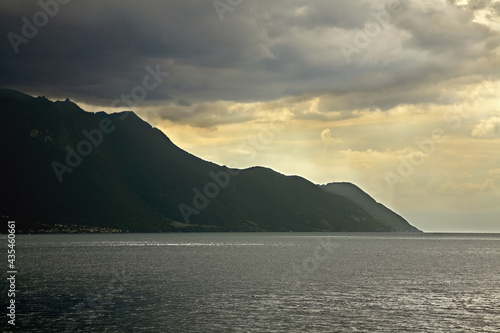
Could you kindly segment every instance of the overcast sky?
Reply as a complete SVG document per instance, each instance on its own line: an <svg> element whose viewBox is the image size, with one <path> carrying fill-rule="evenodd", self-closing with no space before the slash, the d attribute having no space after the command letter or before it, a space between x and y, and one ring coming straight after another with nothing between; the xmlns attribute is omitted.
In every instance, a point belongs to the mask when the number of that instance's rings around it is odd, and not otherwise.
<svg viewBox="0 0 500 333"><path fill-rule="evenodd" d="M0 45L0 86L55 99L70 98L88 111L116 111L131 110L161 130L182 148L205 159L234 167L267 166L285 174L297 174L319 184L337 181L353 182L424 231L500 231L500 20L500 1L484 0L459 1L283 0L226 0L72 1L64 0L20 1L8 0L0 2L0 26L3 36Z"/></svg>

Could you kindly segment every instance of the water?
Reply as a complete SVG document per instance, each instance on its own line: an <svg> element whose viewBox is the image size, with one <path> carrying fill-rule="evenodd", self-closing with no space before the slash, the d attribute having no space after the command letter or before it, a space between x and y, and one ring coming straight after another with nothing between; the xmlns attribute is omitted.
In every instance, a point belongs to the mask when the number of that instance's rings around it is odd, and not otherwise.
<svg viewBox="0 0 500 333"><path fill-rule="evenodd" d="M98 234L60 235L17 235L17 259L16 330L31 332L322 332L500 332L500 235L440 235L375 233L371 234L251 233L206 234ZM2 294L6 295L6 282ZM6 247L5 236L1 243Z"/></svg>

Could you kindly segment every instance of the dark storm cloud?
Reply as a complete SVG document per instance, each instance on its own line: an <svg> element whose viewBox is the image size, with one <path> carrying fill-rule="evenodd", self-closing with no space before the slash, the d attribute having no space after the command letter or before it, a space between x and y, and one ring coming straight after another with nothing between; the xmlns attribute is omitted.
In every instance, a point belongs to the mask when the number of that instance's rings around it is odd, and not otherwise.
<svg viewBox="0 0 500 333"><path fill-rule="evenodd" d="M143 78L147 64L153 67L159 62L154 59L173 58L184 51L178 39L163 36L174 33L168 26L159 26L149 23L156 18L138 8L128 7L124 2L123 7L111 2L89 4L75 1L59 7L59 13L40 29L37 35L29 40L29 43L19 45L19 53L15 54L7 38L3 39L1 55L3 68L0 84L25 87L57 95L66 94L82 98L110 100L120 94L128 91ZM2 12L1 24L3 32L12 32L21 35L22 22L21 17L25 16L31 20L32 14L40 10L39 6L32 5L19 8L14 12ZM168 96L154 90L148 98L164 98Z"/></svg>
<svg viewBox="0 0 500 333"><path fill-rule="evenodd" d="M332 110L360 108L388 108L403 103L436 102L440 93L431 86L456 77L487 73L498 75L498 71L491 73L499 43L499 33L472 22L474 10L496 5L487 1L476 1L467 8L448 5L401 1L404 11L400 16L391 18L391 22L347 63L339 46L341 42L353 43L353 39L367 24L377 22L374 13L396 1L318 1L245 1L224 14L224 21L220 20L210 0L169 1L72 1L59 7L59 13L50 19L27 44L20 44L17 55L6 35L11 32L21 35L22 17L31 18L41 9L37 1L21 2L11 0L1 2L0 29L3 33L0 45L0 85L51 96L68 97L91 104L106 105L142 82L148 66L172 73L158 88L150 91L144 104L169 104L182 106L224 100L242 102L268 101L291 96L330 95ZM169 119L183 119L183 115L175 116L169 113ZM209 111L216 115L218 108Z"/></svg>
<svg viewBox="0 0 500 333"><path fill-rule="evenodd" d="M411 15L402 20L399 27L410 33L411 38L408 38L405 44L405 48L413 48L432 53L444 53L448 56L457 56L455 53L460 49L459 59L474 58L484 54L484 41L490 39L495 42L495 47L498 47L499 38L498 34L492 34L489 29L472 23L474 12L452 7L438 8L429 6L421 8L421 15ZM418 12L418 6L408 4L408 10L412 12ZM478 44L482 48L475 48Z"/></svg>

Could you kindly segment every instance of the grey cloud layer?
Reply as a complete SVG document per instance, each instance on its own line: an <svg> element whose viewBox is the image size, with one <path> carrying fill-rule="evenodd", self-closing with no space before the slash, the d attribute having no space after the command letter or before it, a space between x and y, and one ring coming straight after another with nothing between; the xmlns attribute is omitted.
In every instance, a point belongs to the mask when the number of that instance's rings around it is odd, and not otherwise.
<svg viewBox="0 0 500 333"><path fill-rule="evenodd" d="M55 96L67 96L94 104L106 105L141 81L146 66L160 64L162 69L172 74L161 86L150 93L145 104L172 104L176 107L159 115L174 121L187 118L181 114L190 104L216 102L222 100L242 102L269 101L291 96L328 95L328 102L323 103L322 112L367 108L387 109L399 104L411 104L441 101L438 86L449 80L476 75L499 75L499 34L485 26L473 22L475 10L491 9L491 20L500 7L495 1L472 1L466 8L439 2L402 1L405 10L353 57L349 65L340 48L340 42L352 44L355 36L364 29L366 24L376 22L373 12L384 7L380 1L294 1L244 1L220 21L210 0L171 1L154 0L146 2L109 0L92 2L74 1L60 7L59 13L26 44L21 44L19 53L15 54L6 35L9 31L21 35L22 17L30 19L40 8L36 2L21 3L11 0L2 3L0 13L0 27L4 35L0 45L0 85ZM223 112L218 107L211 110L204 110L203 114Z"/></svg>

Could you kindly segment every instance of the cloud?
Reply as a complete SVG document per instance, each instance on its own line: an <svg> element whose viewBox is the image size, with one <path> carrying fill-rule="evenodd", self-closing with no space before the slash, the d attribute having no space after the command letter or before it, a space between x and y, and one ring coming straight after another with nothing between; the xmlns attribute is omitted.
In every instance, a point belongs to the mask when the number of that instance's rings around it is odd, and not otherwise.
<svg viewBox="0 0 500 333"><path fill-rule="evenodd" d="M438 192L444 194L444 193L449 194L455 195L462 194L472 195L478 193L489 192L497 190L497 187L492 179L487 179L482 183L473 183L475 182L460 183L448 182L439 186Z"/></svg>
<svg viewBox="0 0 500 333"><path fill-rule="evenodd" d="M188 102L184 103L177 101L175 103L159 106L154 106L142 109L147 119L153 123L158 123L166 120L183 125L187 125L192 127L216 129L219 126L234 124L246 124L252 122L284 121L293 118L293 114L287 106L289 104L282 101L272 102L238 103L225 101L209 102L193 104Z"/></svg>
<svg viewBox="0 0 500 333"><path fill-rule="evenodd" d="M496 169L492 169L491 171L490 169L488 173L491 178L496 179L500 179L500 168Z"/></svg>
<svg viewBox="0 0 500 333"><path fill-rule="evenodd" d="M484 120L475 126L471 133L472 137L487 138L493 138L500 137L500 117L494 116Z"/></svg>
<svg viewBox="0 0 500 333"><path fill-rule="evenodd" d="M422 161L428 156L419 150L415 150L410 147L406 147L399 150L394 150L378 151L370 148L363 151L352 150L350 149L340 151L340 153L346 157L350 161L350 165L354 168L377 170L381 174L390 169L395 165L396 166L403 160L416 159L414 160Z"/></svg>
<svg viewBox="0 0 500 333"><path fill-rule="evenodd" d="M324 146L327 147L334 143L342 143L343 141L343 139L337 137L333 137L332 134L331 130L328 128L326 128L321 131L320 136Z"/></svg>
<svg viewBox="0 0 500 333"><path fill-rule="evenodd" d="M191 106L193 105L189 102L182 99L178 99L176 102L177 105L182 106Z"/></svg>
<svg viewBox="0 0 500 333"><path fill-rule="evenodd" d="M58 98L66 97L89 104L106 105L139 83L144 75L144 67L158 64L172 75L161 86L150 93L142 105L158 105L173 102L181 105L223 101L246 103L296 97L308 99L320 97L332 108L319 110L323 115L345 109L374 108L385 110L401 104L440 103L443 83L453 79L479 73L491 73L496 80L500 75L498 55L500 35L486 25L475 22L472 8L461 8L436 2L432 6L416 1L402 1L404 10L347 65L339 45L343 42L349 42L371 22L376 22L373 13L382 10L386 4L375 1L334 1L320 0L305 3L299 0L247 1L225 14L225 20L221 22L210 1L195 0L181 1L150 0L147 5L129 0L105 0L97 2L72 2L60 8L59 13L26 44L21 44L19 55L14 53L7 37L1 40L0 55L3 66L0 72L0 85ZM23 16L30 17L41 8L35 3L22 3L7 0L0 15L0 30L20 34ZM309 114L302 117L321 116Z"/></svg>
<svg viewBox="0 0 500 333"><path fill-rule="evenodd" d="M329 140L331 140L331 130L329 128L322 130L320 134L322 141L327 142Z"/></svg>

